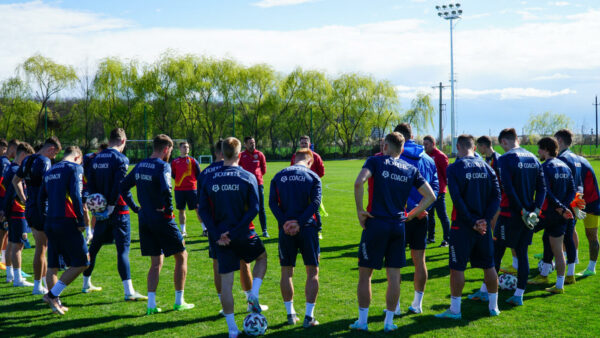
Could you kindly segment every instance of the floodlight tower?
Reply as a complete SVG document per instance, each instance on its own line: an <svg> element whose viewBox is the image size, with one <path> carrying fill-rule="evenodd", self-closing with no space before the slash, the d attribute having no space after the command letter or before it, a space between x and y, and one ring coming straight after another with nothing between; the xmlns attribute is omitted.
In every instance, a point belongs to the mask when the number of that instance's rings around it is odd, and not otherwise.
<svg viewBox="0 0 600 338"><path fill-rule="evenodd" d="M437 6L435 7L438 12L438 16L444 19L449 21L450 25L450 50L451 72L451 107L451 134L452 154L455 155L456 153L456 120L454 106L454 78L453 55L453 20L461 18L463 11L461 7L460 3L451 3L447 5Z"/></svg>

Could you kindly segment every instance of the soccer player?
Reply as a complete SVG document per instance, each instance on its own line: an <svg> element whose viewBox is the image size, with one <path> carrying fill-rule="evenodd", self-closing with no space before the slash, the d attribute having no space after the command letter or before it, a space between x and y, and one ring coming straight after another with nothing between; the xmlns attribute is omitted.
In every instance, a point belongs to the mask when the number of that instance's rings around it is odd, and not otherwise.
<svg viewBox="0 0 600 338"><path fill-rule="evenodd" d="M578 211L585 209L585 204L582 174L582 164L579 156L573 153L569 148L572 144L573 138L573 133L567 129L561 129L554 134L559 146L559 150L557 158L565 163L570 169L575 183L576 193L575 198L571 203L574 213L575 218L568 223L566 229L564 237L564 246L566 250L567 258L567 271L565 281L565 285L573 284L576 282L574 274L578 257L577 247L578 243L578 236L575 227L577 219L585 219L585 214Z"/></svg>
<svg viewBox="0 0 600 338"><path fill-rule="evenodd" d="M21 266L22 260L20 256L27 238L28 227L25 217L25 206L24 202L19 200L11 183L7 188L1 206L2 217L8 221L9 229L9 242L7 246L7 253L10 260L7 260L7 282L13 282L13 286L19 287L24 286L28 287L34 285L23 278ZM5 171L2 182L11 182L19 167L24 158L34 153L33 149L28 143L20 143L17 150L17 155L15 159Z"/></svg>
<svg viewBox="0 0 600 338"><path fill-rule="evenodd" d="M108 148L108 143L101 143L98 148L96 152L86 154L83 158L83 162L82 166L84 171L83 183L84 217L84 223L86 227L86 234L87 244L89 245L93 237L93 230L95 226L96 220L94 215L90 220L88 209L85 202L87 198L88 193L87 184L89 175L92 168L93 159L95 158L97 154L104 150Z"/></svg>
<svg viewBox="0 0 600 338"><path fill-rule="evenodd" d="M481 159L474 156L475 148L475 138L470 135L460 135L457 140L458 159L447 168L449 193L453 202L452 224L450 232L449 264L450 272L451 305L449 309L434 317L441 318L461 319L461 299L465 281L464 272L470 260L471 266L483 269L485 282L488 289L489 312L492 317L500 314L497 301L498 293L498 280L497 273L494 267L494 253L491 223L499 208L501 196L498 181L494 170Z"/></svg>
<svg viewBox="0 0 600 338"><path fill-rule="evenodd" d="M582 176L584 193L583 198L585 202L585 207L583 211L587 214L586 215L584 222L586 236L589 244L589 260L588 267L582 272L577 274L577 276L589 277L596 274L595 269L599 251L600 245L598 241L598 220L600 213L600 193L595 173L590 163L585 158L580 156L582 167Z"/></svg>
<svg viewBox="0 0 600 338"><path fill-rule="evenodd" d="M267 230L266 215L264 205L264 184L263 177L266 173L266 159L263 153L257 150L254 138L250 137L244 137L244 143L246 150L240 155L239 166L253 174L257 179L259 194L259 211L258 213L262 231L265 238L270 238Z"/></svg>
<svg viewBox="0 0 600 338"><path fill-rule="evenodd" d="M156 292L163 263L164 257L174 256L175 260L174 276L175 296L174 310L179 311L194 308L194 304L189 304L184 301L184 289L187 272L187 253L182 235L174 221L171 186L171 168L167 162L173 149L173 142L169 136L161 134L153 139L153 152L151 157L138 163L135 167L125 178L121 184L120 191L122 195L127 195L132 187L137 186L137 196L141 206L139 217L140 250L143 256L151 256L151 265L148 275L148 302L146 314L150 315L162 311L156 304Z"/></svg>
<svg viewBox="0 0 600 338"><path fill-rule="evenodd" d="M498 272L506 247L515 248L518 259L517 288L513 296L507 299L508 303L518 306L523 304L523 295L526 287L529 270L528 251L533 235L533 229L537 223L539 214L546 194L543 171L539 162L535 155L520 147L515 128L506 128L501 131L498 138L501 146L506 153L499 157L498 164L500 175L500 180L503 190L500 217L494 233L496 240L494 245L495 253L495 267Z"/></svg>
<svg viewBox="0 0 600 338"><path fill-rule="evenodd" d="M405 141L401 133L394 132L385 137L384 156L374 156L367 159L354 184L355 198L358 220L363 230L358 251L359 280L357 291L359 307L359 318L355 323L350 325L350 329L355 330L368 331L367 319L371 298L371 277L374 269L381 269L385 264L388 282L386 297L386 312L384 326L384 332L396 331L397 327L393 322L394 313L399 301L400 287L400 269L406 265L404 239L405 233L404 229L405 224L424 212L435 200L435 195L432 189L416 168L400 158ZM364 183L371 177L375 178L373 194L369 194L370 207L366 212L363 207ZM417 205L407 214L405 207L412 189L416 188L422 197Z"/></svg>
<svg viewBox="0 0 600 338"><path fill-rule="evenodd" d="M306 309L303 327L307 328L320 324L314 317L314 309L319 287L318 279L320 250L318 234L320 225L316 216L321 202L321 182L319 177L311 168L314 154L307 148L302 148L294 154L295 164L278 172L271 181L269 203L270 208L279 224L279 247L281 271L281 279L280 283L282 296L287 313L288 324L293 325L298 321L293 305L294 288L292 280L298 251L302 254L307 276L305 289Z"/></svg>
<svg viewBox="0 0 600 338"><path fill-rule="evenodd" d="M254 277L251 294L248 299L252 307L252 312L262 312L259 302L259 292L267 267L267 256L264 246L254 230L248 226L257 214L259 209L259 197L256 177L239 166L241 146L241 142L232 136L223 141L222 145L224 160L223 167L219 170L204 179L199 198L199 212L206 225L212 239L216 239L217 247L216 253L222 286L221 301L229 332L229 336L235 338L239 333L234 316L234 305L232 289L234 276L234 272L240 269L240 260L250 263L256 261L253 271Z"/></svg>
<svg viewBox="0 0 600 338"><path fill-rule="evenodd" d="M117 251L117 266L124 288L124 300L129 301L144 300L148 298L135 291L131 278L129 256L131 236L129 207L136 213L140 210L133 200L131 192L120 194L119 185L127 173L129 162L128 158L122 153L125 147L127 138L124 129L116 128L110 132L109 141L109 147L95 156L89 175L89 180L87 186L87 194L99 193L103 195L107 202L106 210L101 214L95 214L97 220L94 231L94 236L89 247L90 263L89 267L83 274L83 285L82 292L86 293L103 290L101 287L94 286L91 282L91 276L94 268L97 255L103 244L110 243L114 240Z"/></svg>
<svg viewBox="0 0 600 338"><path fill-rule="evenodd" d="M193 157L189 156L190 147L188 142L184 141L179 144L180 156L172 161L171 165L172 175L175 181L175 197L176 207L178 211L179 220L181 231L183 237L187 237L186 226L186 217L185 210L187 205L189 210L196 210L197 206L197 187L198 177L201 171L199 164ZM203 223L201 222L204 237L206 235L206 229Z"/></svg>
<svg viewBox="0 0 600 338"><path fill-rule="evenodd" d="M415 267L414 282L414 296L412 304L408 307L408 312L417 314L422 313L422 302L428 275L425 259L425 250L427 243L427 230L428 224L427 215L427 211L421 213L414 218L406 222L405 227L406 236L405 239L406 245L410 247L412 260ZM406 141L404 145L404 150L401 155L401 159L416 167L433 190L437 197L439 189L439 184L436 166L434 160L425 153L423 146L419 145L413 141L412 129L409 123L402 123L395 128L395 131L400 132ZM412 210L418 205L422 197L416 188L412 188L407 203L407 209ZM395 313L401 313L399 303Z"/></svg>
<svg viewBox="0 0 600 338"><path fill-rule="evenodd" d="M447 181L446 172L449 162L447 155L446 155L436 147L436 142L434 136L428 135L423 138L423 145L427 154L434 160L437 170L439 185L439 191L436 202L434 204L428 216L428 243L435 243L435 215L436 211L441 223L443 232L443 239L439 247L448 247L450 222L447 214L445 200Z"/></svg>
<svg viewBox="0 0 600 338"><path fill-rule="evenodd" d="M48 286L50 291L43 297L44 302L48 303L53 312L62 316L69 309L62 305L59 298L64 289L84 271L89 264L87 246L82 234L84 229L82 193L83 178L82 157L82 151L77 146L70 146L65 149L63 160L50 168L43 177L43 181L38 198L40 205L47 205L47 209L35 210L40 214L40 218L45 219L45 228L48 240L48 273L46 277ZM57 274L59 266L59 255L61 255L69 267L57 282Z"/></svg>
<svg viewBox="0 0 600 338"><path fill-rule="evenodd" d="M8 225L5 221L0 224L0 239L1 255L0 268L6 271L6 267L10 265L10 259L7 255L8 241L7 233L8 229ZM8 146L8 144L4 138L0 138L0 176L3 176L6 170L11 164L9 159L6 155ZM2 178L0 178L0 202L4 197L6 189L2 182ZM8 269L7 271L7 282L8 280Z"/></svg>
<svg viewBox="0 0 600 338"><path fill-rule="evenodd" d="M44 175L51 168L51 160L53 160L61 149L61 144L58 138L52 136L45 141L37 153L29 156L24 159L12 181L15 190L20 201L25 201L25 214L28 226L32 228L36 244L33 262L34 274L34 285L32 293L35 295L42 295L46 294L47 290L42 283L47 281L46 275L47 269L46 253L47 247L47 237L44 231L44 224L41 218L40 210L46 210L46 204L39 204L39 197L40 189Z"/></svg>
<svg viewBox="0 0 600 338"><path fill-rule="evenodd" d="M557 279L555 287L545 289L552 293L564 293L565 269L565 259L562 251L563 239L567 225L574 217L569 205L575 196L575 189L573 177L571 171L565 163L557 159L558 142L553 138L545 137L538 141L538 152L540 160L544 161L542 165L546 188L546 200L542 208L541 220L538 229L544 228L543 241L544 245L543 264L541 274L528 281L528 284L548 284L548 275L552 268L552 260L554 255L556 263Z"/></svg>

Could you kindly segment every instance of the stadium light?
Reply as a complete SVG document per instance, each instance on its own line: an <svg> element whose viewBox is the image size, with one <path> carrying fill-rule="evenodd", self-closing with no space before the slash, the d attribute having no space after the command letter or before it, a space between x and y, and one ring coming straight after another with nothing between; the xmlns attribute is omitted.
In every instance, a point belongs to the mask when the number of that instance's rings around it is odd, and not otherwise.
<svg viewBox="0 0 600 338"><path fill-rule="evenodd" d="M460 19L463 13L462 7L460 3L451 3L449 4L435 7L438 12L438 16L450 22L450 50L451 72L451 118L451 131L452 153L454 156L456 153L456 122L454 106L454 78L453 55L453 20Z"/></svg>

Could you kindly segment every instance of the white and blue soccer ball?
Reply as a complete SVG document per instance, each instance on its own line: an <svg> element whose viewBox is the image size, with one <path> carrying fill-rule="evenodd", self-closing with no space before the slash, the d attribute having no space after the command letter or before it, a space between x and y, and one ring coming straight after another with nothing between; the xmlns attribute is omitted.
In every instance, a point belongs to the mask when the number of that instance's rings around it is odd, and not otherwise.
<svg viewBox="0 0 600 338"><path fill-rule="evenodd" d="M243 322L243 329L245 333L251 336L255 336L264 335L267 329L268 325L266 318L262 314L258 313L249 313L245 318Z"/></svg>
<svg viewBox="0 0 600 338"><path fill-rule="evenodd" d="M516 290L517 283L517 279L518 278L513 275L509 274L503 274L498 277L499 284L499 288L502 290Z"/></svg>
<svg viewBox="0 0 600 338"><path fill-rule="evenodd" d="M100 213L106 210L107 205L107 201L105 197L101 194L97 193L93 193L95 194L90 194L87 198L86 203L89 210L94 213Z"/></svg>
<svg viewBox="0 0 600 338"><path fill-rule="evenodd" d="M542 273L543 267L543 265L546 263L542 260L541 259L538 263L538 270L541 274ZM549 272L550 273L554 272L555 268L555 263L556 262L552 261L551 268Z"/></svg>

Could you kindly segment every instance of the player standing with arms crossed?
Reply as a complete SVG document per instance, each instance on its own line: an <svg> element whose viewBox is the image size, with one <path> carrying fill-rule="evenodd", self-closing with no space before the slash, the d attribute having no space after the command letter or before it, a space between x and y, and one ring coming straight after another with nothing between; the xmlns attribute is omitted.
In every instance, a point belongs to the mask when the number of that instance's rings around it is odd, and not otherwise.
<svg viewBox="0 0 600 338"><path fill-rule="evenodd" d="M319 270L320 250L318 234L320 226L316 215L320 206L322 193L320 177L310 169L313 159L313 155L309 148L304 148L297 151L294 155L295 164L278 172L271 181L269 204L270 208L279 224L279 250L281 270L280 287L287 313L288 324L293 325L298 321L293 305L294 288L292 280L298 251L302 254L307 276L305 289L306 309L303 325L306 328L320 324L314 317L314 309L319 287L318 274Z"/></svg>
<svg viewBox="0 0 600 338"><path fill-rule="evenodd" d="M244 139L245 151L241 153L239 163L240 166L251 173L256 177L258 186L259 196L259 210L258 214L261 227L263 233L263 237L268 238L270 237L267 230L266 215L264 204L264 184L263 177L266 173L266 159L263 153L257 150L254 138L250 137L245 137Z"/></svg>
<svg viewBox="0 0 600 338"><path fill-rule="evenodd" d="M405 222L409 222L425 211L435 200L435 194L429 185L416 168L400 158L404 145L404 138L401 133L394 132L385 136L384 151L384 156L374 156L367 159L354 184L356 209L360 225L363 229L358 252L359 280L357 290L359 309L359 319L349 327L353 330L368 331L367 321L371 297L371 277L374 269L380 269L385 265L387 273L388 285L386 296L386 312L384 326L384 331L389 332L399 328L393 323L394 313L399 300L400 290L400 269L406 265L405 252ZM419 203L407 215L405 207L413 187L423 196ZM369 195L370 207L366 212L363 207L364 184L373 176L373 194Z"/></svg>
<svg viewBox="0 0 600 338"><path fill-rule="evenodd" d="M175 202L178 213L180 228L183 237L187 237L186 226L186 215L185 210L187 205L188 209L196 211L197 207L197 191L198 177L201 172L199 164L193 157L189 156L190 147L188 142L184 141L179 144L180 156L172 161L171 166L172 176L175 181ZM201 220L203 236L206 236L206 229Z"/></svg>
<svg viewBox="0 0 600 338"><path fill-rule="evenodd" d="M464 272L467 266L467 262L471 262L471 267L483 269L485 283L488 288L489 312L492 317L500 314L497 301L498 293L498 277L494 265L494 248L492 236L491 222L496 214L500 204L501 195L498 181L494 170L481 159L474 156L474 138L470 135L460 135L457 140L458 159L447 168L448 182L448 187L453 204L452 223L450 233L449 261L450 273L451 305L449 309L435 317L440 318L461 319L461 299L465 281Z"/></svg>

